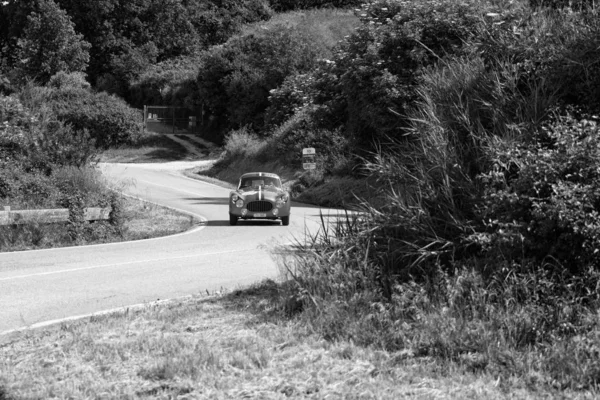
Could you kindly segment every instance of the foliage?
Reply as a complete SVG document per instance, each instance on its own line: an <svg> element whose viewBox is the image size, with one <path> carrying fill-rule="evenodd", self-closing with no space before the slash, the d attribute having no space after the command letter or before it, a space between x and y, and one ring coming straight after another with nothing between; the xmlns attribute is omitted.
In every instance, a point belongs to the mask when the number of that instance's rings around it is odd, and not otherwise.
<svg viewBox="0 0 600 400"><path fill-rule="evenodd" d="M16 97L3 97L0 101L0 119L3 123L0 127L0 155L4 155L4 160L8 162L13 160L21 164L26 168L49 172L56 166L72 165L81 166L85 165L94 158L97 153L93 143L86 130L75 130L71 126L65 125L44 107L39 107L37 113L35 114L26 109Z"/></svg>
<svg viewBox="0 0 600 400"><path fill-rule="evenodd" d="M74 28L84 37L82 43L90 43L89 66L87 70L92 86L126 97L130 83L154 63L192 54L199 50L225 41L246 23L268 19L272 15L266 0L189 1L177 0L140 0L133 2L117 0L104 0L89 2L81 2L77 0L56 0L62 15L69 19L69 26ZM4 61L7 69L12 69L19 61L15 55L18 41L24 39L27 16L34 12L42 18L46 15L40 11L41 5L52 0L7 0L0 8L0 60ZM43 40L49 40L56 35L42 35ZM70 46L76 46L79 39L71 42ZM46 78L57 72L53 70Z"/></svg>
<svg viewBox="0 0 600 400"><path fill-rule="evenodd" d="M526 374L531 383L564 388L598 388L598 370L592 359L598 348L597 333L599 232L598 135L596 66L597 62L597 15L592 11L532 11L519 6L493 9L487 2L472 2L466 7L448 2L377 2L365 5L364 21L373 22L353 35L339 53L353 54L346 59L337 55L312 73L290 78L272 94L273 107L268 116L284 126L310 110L302 125L311 129L339 127L353 140L353 152L376 138L378 151L369 156L366 167L379 183L379 202L365 201L358 214L349 214L338 223L324 221L320 234L303 241L303 251L286 264L294 284L281 308L295 314L329 339L350 338L356 343L400 351L408 357L429 356L504 378ZM462 42L446 41L438 32L453 32ZM301 184L327 177L305 175L297 181ZM581 105L577 110L562 106L570 103ZM384 53L385 43L396 43Z"/></svg>
<svg viewBox="0 0 600 400"><path fill-rule="evenodd" d="M64 198L63 206L69 209L69 215L67 223L67 232L72 242L77 244L81 243L85 221L85 205L84 200L81 194L77 192L69 193L67 197Z"/></svg>
<svg viewBox="0 0 600 400"><path fill-rule="evenodd" d="M33 120L33 116L27 111L16 97L10 96L0 96L0 156L3 161L8 161L16 152L21 151L24 145L26 132L29 130Z"/></svg>
<svg viewBox="0 0 600 400"><path fill-rule="evenodd" d="M280 12L291 10L315 8L326 7L342 8L360 5L363 1L361 0L299 0L269 0L270 5L275 11Z"/></svg>
<svg viewBox="0 0 600 400"><path fill-rule="evenodd" d="M541 261L550 257L576 275L591 266L598 267L600 263L600 190L598 186L600 166L598 134L600 130L597 119L589 116L577 119L571 113L560 116L539 135L534 143L515 146L495 146L494 168L481 176L486 188L480 212L482 220L486 221L489 234L486 238L486 247L500 246L508 257L518 259L524 255ZM521 243L512 255L508 247L509 243Z"/></svg>
<svg viewBox="0 0 600 400"><path fill-rule="evenodd" d="M58 5L52 0L38 0L37 9L27 17L27 23L24 29L23 35L18 41L16 72L22 80L31 79L43 84L47 82L53 75L60 71L68 72L79 72L84 70L88 65L90 44L83 39L82 35L76 33L73 23L65 11L60 9Z"/></svg>
<svg viewBox="0 0 600 400"><path fill-rule="evenodd" d="M48 87L55 89L77 88L90 89L90 85L87 81L84 73L78 72L69 73L61 71L51 77L47 84Z"/></svg>
<svg viewBox="0 0 600 400"><path fill-rule="evenodd" d="M249 125L256 130L261 129L264 119L264 112L268 105L269 91L279 86L287 76L293 73L308 70L313 64L318 55L307 39L296 32L283 26L276 26L260 35L251 35L234 38L224 45L212 49L204 55L199 71L197 82L201 100L205 103L212 116L220 121L226 129Z"/></svg>
<svg viewBox="0 0 600 400"><path fill-rule="evenodd" d="M577 105L588 105L589 109L597 108L600 91L600 84L597 79L597 66L600 55L597 49L600 35L600 25L596 11L583 13L543 10L536 12L529 10L507 11L495 16L481 33L476 45L489 69L497 69L509 64L520 76L518 83L521 92L544 85L550 88L562 102Z"/></svg>
<svg viewBox="0 0 600 400"><path fill-rule="evenodd" d="M199 57L195 56L189 56L165 61L154 65L146 69L132 84L130 90L130 103L135 106L140 108L144 105L153 104L169 104L175 106L184 106L192 108L196 107L197 101L194 96L197 96L196 79L198 72Z"/></svg>
<svg viewBox="0 0 600 400"><path fill-rule="evenodd" d="M239 129L231 131L226 135L224 146L224 155L226 158L231 160L239 158L256 156L264 145L264 142L260 140L257 136L250 132L246 126Z"/></svg>
<svg viewBox="0 0 600 400"><path fill-rule="evenodd" d="M317 151L316 161L322 170L321 172L331 173L334 165L337 158L343 155L348 150L348 142L339 131L330 131L320 128L314 124L313 109L307 108L298 112L275 130L269 140L270 144L270 148L273 153L277 154L280 159L285 160L291 165L297 166L301 166L302 149L308 147L314 147Z"/></svg>
<svg viewBox="0 0 600 400"><path fill-rule="evenodd" d="M475 2L426 1L417 2L377 1L363 4L358 14L363 24L355 33L349 36L331 60L325 60L312 74L313 86L307 92L306 97L314 97L314 103L322 107L318 119L321 127L331 130L339 128L362 149L372 148L373 143L388 136L400 136L407 126L406 115L417 95L415 91L423 68L437 63L443 56L463 51L463 44L475 36L480 20Z"/></svg>
<svg viewBox="0 0 600 400"><path fill-rule="evenodd" d="M187 2L187 9L190 19L196 28L202 44L203 48L224 43L231 37L238 33L244 24L260 21L268 20L272 15L272 11L269 6L268 1L264 0L213 0L205 2Z"/></svg>
<svg viewBox="0 0 600 400"><path fill-rule="evenodd" d="M120 237L122 238L124 233L124 224L125 220L123 210L123 199L120 195L113 191L110 196L110 201L109 203L111 210L109 214L109 223L113 228L114 232Z"/></svg>
<svg viewBox="0 0 600 400"><path fill-rule="evenodd" d="M141 117L140 112L129 107L125 101L105 92L98 93L79 87L64 87L57 89L51 88L29 87L21 93L21 97L25 100L25 104L31 108L47 107L54 113L59 121L69 126L76 131L87 131L99 149L133 142L141 133Z"/></svg>
<svg viewBox="0 0 600 400"><path fill-rule="evenodd" d="M547 7L555 9L559 9L570 8L576 10L585 10L589 8L594 8L595 4L594 0L529 0L530 7L534 9Z"/></svg>
<svg viewBox="0 0 600 400"><path fill-rule="evenodd" d="M307 107L313 103L316 92L314 89L314 77L309 73L305 74L294 74L287 77L279 87L270 91L269 99L269 105L265 112L265 129L272 129L282 124L296 113Z"/></svg>

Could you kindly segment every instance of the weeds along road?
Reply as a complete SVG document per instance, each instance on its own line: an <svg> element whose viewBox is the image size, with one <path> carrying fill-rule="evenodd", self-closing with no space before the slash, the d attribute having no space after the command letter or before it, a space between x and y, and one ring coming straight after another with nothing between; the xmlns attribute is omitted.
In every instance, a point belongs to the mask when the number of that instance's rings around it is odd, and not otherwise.
<svg viewBox="0 0 600 400"><path fill-rule="evenodd" d="M232 289L267 278L277 278L279 274L276 264L269 254L269 249L304 237L305 229L314 232L319 228L319 208L293 205L290 225L284 228L279 222L263 221L242 221L236 226L230 226L228 216L228 189L188 178L176 171L178 163L145 165L127 164L109 164L101 165L104 174L126 193L196 215L203 222L191 231L170 237L113 244L8 253L0 253L0 334L17 329L40 326L49 322L121 307L200 293L213 292L222 288Z"/></svg>

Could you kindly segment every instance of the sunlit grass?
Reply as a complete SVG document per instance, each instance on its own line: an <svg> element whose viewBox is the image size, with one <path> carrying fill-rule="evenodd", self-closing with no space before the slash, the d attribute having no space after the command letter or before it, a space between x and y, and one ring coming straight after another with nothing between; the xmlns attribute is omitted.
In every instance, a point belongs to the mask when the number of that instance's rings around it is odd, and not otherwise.
<svg viewBox="0 0 600 400"><path fill-rule="evenodd" d="M287 26L288 28L302 32L310 37L314 38L314 44L327 53L342 40L348 35L352 33L360 24L359 19L354 15L353 11L336 9L318 9L314 10L308 10L294 11L276 14L268 21L249 24L242 29L241 35L257 34L274 26L279 25Z"/></svg>
<svg viewBox="0 0 600 400"><path fill-rule="evenodd" d="M134 240L165 236L171 234L179 233L189 229L199 222L189 215L183 214L161 206L130 198L125 198L124 217L125 218L123 240Z"/></svg>
<svg viewBox="0 0 600 400"><path fill-rule="evenodd" d="M517 381L500 384L492 375L472 373L456 364L440 364L428 357L415 357L403 352L389 352L360 347L348 341L331 342L314 333L299 320L281 319L271 311L278 290L271 281L260 286L213 299L192 298L161 305L148 305L144 309L68 323L41 331L26 332L3 338L0 350L0 384L9 398L168 398L231 399L236 398L281 399L287 398L382 399L412 398L417 399L503 399L507 398L528 399L552 397L553 392L531 391ZM576 398L577 394L566 391L559 394L564 398ZM580 398L593 398L592 394L580 394Z"/></svg>

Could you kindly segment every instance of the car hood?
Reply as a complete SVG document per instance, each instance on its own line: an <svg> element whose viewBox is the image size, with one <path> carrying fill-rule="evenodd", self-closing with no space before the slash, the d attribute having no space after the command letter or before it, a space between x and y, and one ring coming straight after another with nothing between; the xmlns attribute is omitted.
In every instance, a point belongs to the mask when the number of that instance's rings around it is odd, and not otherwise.
<svg viewBox="0 0 600 400"><path fill-rule="evenodd" d="M237 190L236 193L242 196L246 201L261 200L270 200L274 201L277 197L285 193L284 189L278 188L243 188Z"/></svg>

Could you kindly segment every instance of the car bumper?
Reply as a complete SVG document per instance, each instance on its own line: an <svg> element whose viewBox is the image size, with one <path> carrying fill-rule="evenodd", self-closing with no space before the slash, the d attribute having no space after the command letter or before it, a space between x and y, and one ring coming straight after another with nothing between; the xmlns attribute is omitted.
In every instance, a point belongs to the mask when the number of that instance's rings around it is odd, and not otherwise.
<svg viewBox="0 0 600 400"><path fill-rule="evenodd" d="M229 206L229 214L243 219L278 219L282 217L286 217L290 215L290 207L286 206L279 208L273 208L272 210L264 212L253 212L248 210L244 207L238 208L234 206Z"/></svg>

